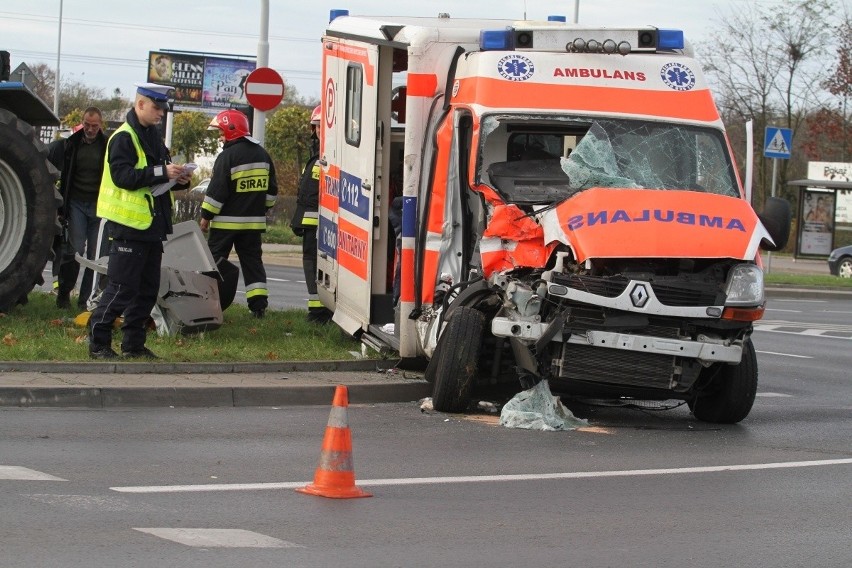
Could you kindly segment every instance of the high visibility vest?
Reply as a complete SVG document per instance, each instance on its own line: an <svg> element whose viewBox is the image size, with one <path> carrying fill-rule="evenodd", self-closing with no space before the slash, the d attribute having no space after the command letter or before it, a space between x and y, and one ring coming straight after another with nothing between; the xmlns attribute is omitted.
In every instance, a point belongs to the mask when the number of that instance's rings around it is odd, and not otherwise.
<svg viewBox="0 0 852 568"><path fill-rule="evenodd" d="M112 178L108 159L109 151L107 150L97 206L97 216L141 231L148 228L152 225L154 200L150 187L144 187L132 191L120 188L116 185ZM107 149L115 136L121 132L127 132L130 136L137 154L137 162L134 168L141 169L147 167L147 158L142 147L137 134L129 124L125 122L110 138Z"/></svg>

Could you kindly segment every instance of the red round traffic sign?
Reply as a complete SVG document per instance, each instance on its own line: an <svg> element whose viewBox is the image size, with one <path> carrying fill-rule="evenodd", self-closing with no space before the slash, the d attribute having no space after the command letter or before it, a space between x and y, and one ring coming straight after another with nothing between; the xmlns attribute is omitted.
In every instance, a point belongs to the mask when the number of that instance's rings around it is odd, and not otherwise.
<svg viewBox="0 0 852 568"><path fill-rule="evenodd" d="M283 98L284 94L284 82L282 78L274 69L266 67L260 67L251 72L247 77L245 83L245 95L248 102L251 106L260 111L267 111L272 109L279 105Z"/></svg>

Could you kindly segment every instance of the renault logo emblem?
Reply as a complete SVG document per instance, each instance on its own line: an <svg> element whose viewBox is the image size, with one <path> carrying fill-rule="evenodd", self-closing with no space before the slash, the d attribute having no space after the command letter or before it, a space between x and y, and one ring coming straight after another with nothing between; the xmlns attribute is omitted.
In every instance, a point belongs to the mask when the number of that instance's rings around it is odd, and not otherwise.
<svg viewBox="0 0 852 568"><path fill-rule="evenodd" d="M630 294L631 300L634 306L638 308L642 308L647 302L649 298L648 292L644 284L636 284Z"/></svg>

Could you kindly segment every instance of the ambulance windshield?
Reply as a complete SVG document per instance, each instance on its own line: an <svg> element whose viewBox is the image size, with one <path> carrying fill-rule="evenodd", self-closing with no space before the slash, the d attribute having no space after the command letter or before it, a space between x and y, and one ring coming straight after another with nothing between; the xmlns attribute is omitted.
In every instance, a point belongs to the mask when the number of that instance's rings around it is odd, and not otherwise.
<svg viewBox="0 0 852 568"><path fill-rule="evenodd" d="M687 125L636 120L540 117L511 115L492 115L482 118L480 153L480 176L509 202L533 204L560 201L580 191L594 187L697 191L739 197L739 190L723 136L718 130Z"/></svg>

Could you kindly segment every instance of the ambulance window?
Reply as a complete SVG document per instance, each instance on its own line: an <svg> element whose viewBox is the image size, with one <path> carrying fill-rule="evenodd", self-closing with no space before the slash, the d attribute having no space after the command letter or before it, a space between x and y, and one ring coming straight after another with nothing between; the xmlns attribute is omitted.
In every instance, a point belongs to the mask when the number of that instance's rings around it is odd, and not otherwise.
<svg viewBox="0 0 852 568"><path fill-rule="evenodd" d="M357 64L350 64L347 69L346 78L346 117L345 138L347 143L356 147L360 145L361 135L362 103L363 85L363 71L361 65Z"/></svg>

